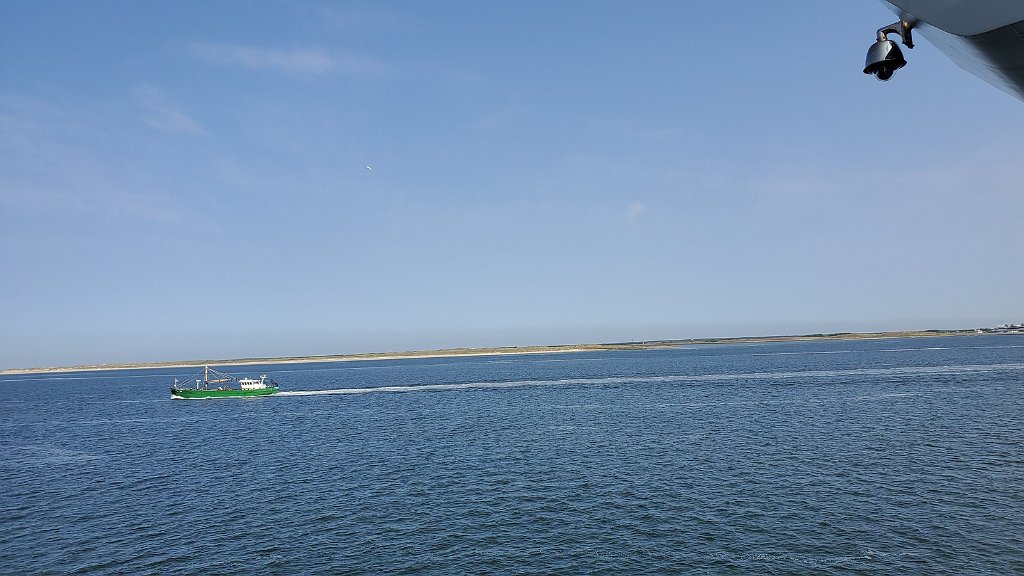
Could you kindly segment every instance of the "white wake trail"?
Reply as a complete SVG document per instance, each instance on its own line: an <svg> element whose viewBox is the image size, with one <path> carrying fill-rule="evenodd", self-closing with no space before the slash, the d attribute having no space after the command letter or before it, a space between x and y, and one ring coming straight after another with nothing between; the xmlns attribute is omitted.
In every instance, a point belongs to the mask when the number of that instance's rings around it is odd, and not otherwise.
<svg viewBox="0 0 1024 576"><path fill-rule="evenodd" d="M525 380L498 382L480 382L347 388L314 390L281 391L272 396L305 396L442 391L513 388L535 386L600 385L691 382L711 382L745 380L787 380L811 378L830 379L852 376L933 375L940 375L1024 370L1024 362L985 365L961 365L918 367L876 368L782 372L726 373L699 375L632 376L597 378L580 378L545 380Z"/></svg>

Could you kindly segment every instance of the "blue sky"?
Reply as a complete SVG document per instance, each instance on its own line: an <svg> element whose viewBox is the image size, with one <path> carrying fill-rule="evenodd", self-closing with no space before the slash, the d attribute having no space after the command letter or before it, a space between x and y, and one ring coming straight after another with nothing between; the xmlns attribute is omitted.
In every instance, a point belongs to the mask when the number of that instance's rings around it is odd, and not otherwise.
<svg viewBox="0 0 1024 576"><path fill-rule="evenodd" d="M1024 321L1020 240L1024 104L962 71L923 39L907 54L910 64L885 85L860 73L875 29L896 19L880 2L838 2L501 2L3 2L0 14L0 368L109 362L294 355L833 331L971 327Z"/></svg>

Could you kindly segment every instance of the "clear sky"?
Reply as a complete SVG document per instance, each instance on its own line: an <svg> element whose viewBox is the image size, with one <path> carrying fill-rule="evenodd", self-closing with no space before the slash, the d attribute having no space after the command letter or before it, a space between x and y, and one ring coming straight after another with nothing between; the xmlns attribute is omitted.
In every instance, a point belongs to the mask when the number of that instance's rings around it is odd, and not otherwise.
<svg viewBox="0 0 1024 576"><path fill-rule="evenodd" d="M344 353L466 346L498 346L885 329L958 328L1022 321L1024 194L1024 104L962 71L922 38L894 79L885 85L860 72L875 30L896 18L877 1L584 1L491 2L0 2L0 368L88 363Z"/></svg>

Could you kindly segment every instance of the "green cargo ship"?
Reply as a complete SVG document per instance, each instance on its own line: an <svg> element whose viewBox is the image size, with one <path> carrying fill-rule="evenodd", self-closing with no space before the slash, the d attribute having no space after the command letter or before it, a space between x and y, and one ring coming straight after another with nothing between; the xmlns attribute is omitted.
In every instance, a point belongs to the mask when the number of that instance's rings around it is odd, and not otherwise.
<svg viewBox="0 0 1024 576"><path fill-rule="evenodd" d="M248 378L238 379L238 388L227 385L213 387L209 385L223 384L237 380L233 377L211 369L207 365L202 373L202 378L195 378L196 384L194 388L189 387L185 388L179 387L177 379L171 389L172 399L194 399L261 396L273 394L279 391L278 384L271 379L268 383L266 374L260 376L259 380Z"/></svg>

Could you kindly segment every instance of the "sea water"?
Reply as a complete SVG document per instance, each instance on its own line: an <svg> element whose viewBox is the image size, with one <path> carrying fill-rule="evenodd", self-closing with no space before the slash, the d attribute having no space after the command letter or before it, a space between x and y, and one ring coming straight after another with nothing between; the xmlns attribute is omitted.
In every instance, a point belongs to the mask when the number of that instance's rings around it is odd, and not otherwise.
<svg viewBox="0 0 1024 576"><path fill-rule="evenodd" d="M270 374L286 393L265 398L171 401L168 388L175 378L186 380L195 369L136 370L0 377L0 574L452 574L896 573L975 574L1024 573L1024 337L1010 335L702 346L658 350L251 366L223 369L239 375Z"/></svg>

